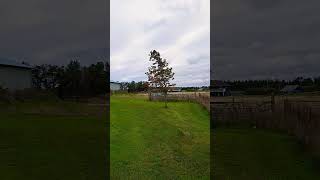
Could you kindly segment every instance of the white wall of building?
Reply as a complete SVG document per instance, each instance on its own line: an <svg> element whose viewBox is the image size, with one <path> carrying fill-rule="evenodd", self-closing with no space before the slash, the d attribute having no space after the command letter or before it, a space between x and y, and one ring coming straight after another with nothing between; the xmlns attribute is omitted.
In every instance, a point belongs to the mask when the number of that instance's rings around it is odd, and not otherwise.
<svg viewBox="0 0 320 180"><path fill-rule="evenodd" d="M10 90L19 90L32 87L32 80L31 69L19 68L15 67L1 66L0 64L0 86L4 88L8 88Z"/></svg>
<svg viewBox="0 0 320 180"><path fill-rule="evenodd" d="M112 83L111 81L110 86L110 90L112 91L116 91L121 90L121 87L119 83Z"/></svg>

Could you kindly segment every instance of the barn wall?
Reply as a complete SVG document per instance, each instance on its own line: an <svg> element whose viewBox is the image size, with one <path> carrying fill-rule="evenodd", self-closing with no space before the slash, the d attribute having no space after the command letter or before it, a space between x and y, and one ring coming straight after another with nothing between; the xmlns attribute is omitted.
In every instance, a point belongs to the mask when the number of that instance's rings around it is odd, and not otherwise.
<svg viewBox="0 0 320 180"><path fill-rule="evenodd" d="M7 88L10 90L18 90L27 88L31 88L32 84L32 80L31 71L30 69L25 69L13 67L0 66L0 86L6 88Z"/></svg>

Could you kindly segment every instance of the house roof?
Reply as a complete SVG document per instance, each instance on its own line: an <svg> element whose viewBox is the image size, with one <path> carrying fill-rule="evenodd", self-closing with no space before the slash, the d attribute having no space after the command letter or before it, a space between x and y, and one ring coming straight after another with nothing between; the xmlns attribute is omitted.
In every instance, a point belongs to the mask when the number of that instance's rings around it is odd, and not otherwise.
<svg viewBox="0 0 320 180"><path fill-rule="evenodd" d="M296 90L298 87L299 89L299 85L287 85L282 89L279 91L284 92L288 92Z"/></svg>
<svg viewBox="0 0 320 180"><path fill-rule="evenodd" d="M111 83L116 84L120 84L122 83L111 81L110 82Z"/></svg>
<svg viewBox="0 0 320 180"><path fill-rule="evenodd" d="M0 57L0 66L14 67L18 68L31 69L32 67L32 66L25 64L19 63L16 61L12 59L4 58Z"/></svg>

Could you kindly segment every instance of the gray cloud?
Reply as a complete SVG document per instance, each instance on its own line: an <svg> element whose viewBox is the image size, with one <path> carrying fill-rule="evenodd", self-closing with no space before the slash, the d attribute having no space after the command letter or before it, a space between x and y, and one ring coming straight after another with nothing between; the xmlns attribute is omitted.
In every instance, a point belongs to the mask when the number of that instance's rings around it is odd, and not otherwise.
<svg viewBox="0 0 320 180"><path fill-rule="evenodd" d="M214 53L211 64L212 73L210 78L217 79L245 79L268 78L282 78L291 79L297 76L303 75L308 76L320 76L319 70L320 64L319 58L320 50L319 46L320 38L320 14L318 10L320 3L315 0L302 1L296 0L265 0L261 1L247 0L240 1L236 0L215 0L213 15L213 34L215 39L213 39Z"/></svg>
<svg viewBox="0 0 320 180"><path fill-rule="evenodd" d="M148 53L154 49L159 51L173 69L175 73L175 78L174 82L179 86L198 86L209 85L210 79L210 9L210 0L177 0L173 1L167 0L113 0L111 3L111 60L111 80L118 81L143 81L147 80L145 73L150 64L148 60Z"/></svg>
<svg viewBox="0 0 320 180"><path fill-rule="evenodd" d="M13 58L18 60L23 58L32 64L50 63L55 64L65 64L70 60L70 56L77 56L83 65L93 63L100 57L109 57L108 50L108 43L109 19L107 15L109 9L105 0L94 0L90 1L84 0L67 0L61 1L39 0L22 1L14 0L3 2L0 3L0 22L1 22L0 37L1 41L0 46L0 56Z"/></svg>

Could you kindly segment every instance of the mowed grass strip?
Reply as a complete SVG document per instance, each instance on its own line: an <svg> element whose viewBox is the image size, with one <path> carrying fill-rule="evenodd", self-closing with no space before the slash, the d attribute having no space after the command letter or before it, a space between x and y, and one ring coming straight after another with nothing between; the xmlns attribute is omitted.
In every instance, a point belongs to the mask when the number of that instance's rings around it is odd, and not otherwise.
<svg viewBox="0 0 320 180"><path fill-rule="evenodd" d="M301 147L294 138L286 135L273 132L255 129L232 129L218 128L213 130L213 165L214 179L239 180L302 180L313 180L320 179L320 173L319 173L315 163L310 156L301 149Z"/></svg>
<svg viewBox="0 0 320 180"><path fill-rule="evenodd" d="M107 165L106 161L107 149L106 137L107 133L106 116L82 115L86 108L86 104L55 102L28 102L4 106L0 114L0 179L20 180L49 179L47 180L67 179L71 180L92 179L106 179L106 171ZM92 113L97 111L89 108ZM5 107L8 111L4 111Z"/></svg>
<svg viewBox="0 0 320 180"><path fill-rule="evenodd" d="M149 102L146 97L141 96L119 95L111 96L111 107L110 105L111 123L111 178L118 179L170 179L175 178L198 179L209 179L210 169L210 142L209 119L209 113L198 104L185 102L171 102L167 105L170 107L166 109L163 102Z"/></svg>

